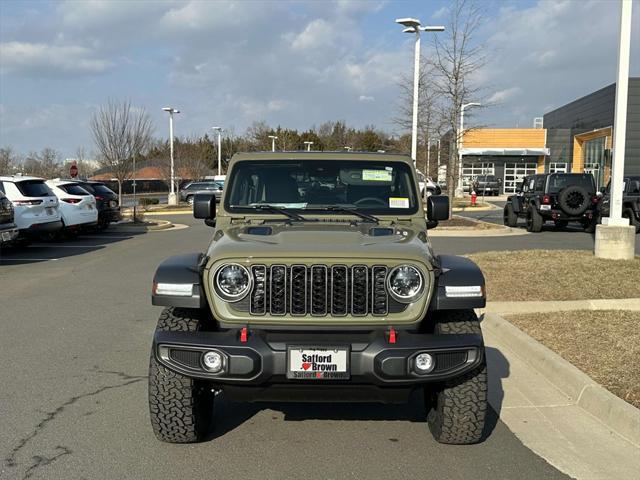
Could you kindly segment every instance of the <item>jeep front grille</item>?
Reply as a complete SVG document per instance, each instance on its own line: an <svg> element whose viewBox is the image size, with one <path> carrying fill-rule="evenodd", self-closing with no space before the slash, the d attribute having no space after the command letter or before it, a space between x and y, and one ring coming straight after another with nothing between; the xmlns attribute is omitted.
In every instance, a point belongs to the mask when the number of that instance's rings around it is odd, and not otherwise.
<svg viewBox="0 0 640 480"><path fill-rule="evenodd" d="M316 316L364 316L369 314L379 316L388 315L390 304L386 288L386 279L388 271L387 266L341 265L290 265L253 265L251 269L253 280L253 286L249 299L249 312L254 315L269 315Z"/></svg>

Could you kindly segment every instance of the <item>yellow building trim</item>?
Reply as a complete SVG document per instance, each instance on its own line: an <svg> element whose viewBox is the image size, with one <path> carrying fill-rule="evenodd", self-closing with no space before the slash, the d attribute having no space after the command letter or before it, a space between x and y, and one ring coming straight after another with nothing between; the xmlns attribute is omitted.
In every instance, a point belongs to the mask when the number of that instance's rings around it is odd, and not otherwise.
<svg viewBox="0 0 640 480"><path fill-rule="evenodd" d="M603 128L575 135L573 139L573 146L572 169L572 173L582 173L584 169L584 160L583 145L586 141L593 140L598 138L605 137L605 149L611 149L612 139L612 126Z"/></svg>
<svg viewBox="0 0 640 480"><path fill-rule="evenodd" d="M546 147L546 129L486 129L472 129L464 132L462 142L464 148L542 148Z"/></svg>
<svg viewBox="0 0 640 480"><path fill-rule="evenodd" d="M536 170L538 174L542 174L545 173L545 156L539 156L537 162L537 170Z"/></svg>

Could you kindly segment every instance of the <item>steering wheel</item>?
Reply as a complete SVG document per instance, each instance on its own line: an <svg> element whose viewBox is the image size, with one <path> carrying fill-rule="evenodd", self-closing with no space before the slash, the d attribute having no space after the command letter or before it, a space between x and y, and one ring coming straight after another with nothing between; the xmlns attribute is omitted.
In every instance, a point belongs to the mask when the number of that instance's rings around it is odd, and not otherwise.
<svg viewBox="0 0 640 480"><path fill-rule="evenodd" d="M387 207L387 203L383 200L379 198L373 197L365 197L353 202L356 205L364 204L373 202L376 203L380 204Z"/></svg>

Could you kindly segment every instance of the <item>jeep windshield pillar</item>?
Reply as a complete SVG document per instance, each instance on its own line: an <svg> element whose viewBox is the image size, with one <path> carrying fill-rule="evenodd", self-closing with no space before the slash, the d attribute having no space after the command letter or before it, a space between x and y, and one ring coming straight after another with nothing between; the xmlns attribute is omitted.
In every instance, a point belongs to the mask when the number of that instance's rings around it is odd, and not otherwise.
<svg viewBox="0 0 640 480"><path fill-rule="evenodd" d="M485 282L479 267L466 258L435 254L427 238L427 225L448 218L448 197L433 194L423 201L412 159L403 155L335 152L272 152L235 155L231 161L225 187L218 204L213 193L197 192L193 198L194 214L214 230L208 250L171 257L159 266L153 280L152 304L164 306L154 335L149 368L149 404L153 430L161 441L180 443L200 441L209 432L216 393L244 401L289 401L406 402L413 391L423 389L428 425L434 437L442 443L465 444L481 442L487 406L487 369L481 327L473 309L485 307Z"/></svg>

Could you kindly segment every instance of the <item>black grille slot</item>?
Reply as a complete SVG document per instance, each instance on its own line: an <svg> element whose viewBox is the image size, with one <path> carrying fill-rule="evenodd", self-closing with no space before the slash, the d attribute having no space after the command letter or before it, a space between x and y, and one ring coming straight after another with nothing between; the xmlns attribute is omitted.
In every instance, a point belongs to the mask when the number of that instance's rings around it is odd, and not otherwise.
<svg viewBox="0 0 640 480"><path fill-rule="evenodd" d="M327 314L328 288L327 267L322 265L316 265L311 267L311 315L318 315L322 316Z"/></svg>
<svg viewBox="0 0 640 480"><path fill-rule="evenodd" d="M262 265L252 266L254 284L251 294L250 305L250 313L257 315L264 315L266 312L266 266Z"/></svg>
<svg viewBox="0 0 640 480"><path fill-rule="evenodd" d="M467 351L459 351L457 352L445 352L436 354L436 361L434 371L436 372L440 372L452 369L461 365L465 363L467 359Z"/></svg>
<svg viewBox="0 0 640 480"><path fill-rule="evenodd" d="M331 286L331 314L337 316L343 316L347 314L348 296L348 277L347 273L348 271L346 266L336 265L331 268L332 285Z"/></svg>
<svg viewBox="0 0 640 480"><path fill-rule="evenodd" d="M372 269L372 313L375 315L386 315L388 312L388 302L386 286L387 267L381 266L374 266Z"/></svg>
<svg viewBox="0 0 640 480"><path fill-rule="evenodd" d="M196 350L170 349L170 358L176 362L191 368L200 368L200 364L201 352Z"/></svg>
<svg viewBox="0 0 640 480"><path fill-rule="evenodd" d="M290 313L293 315L305 315L307 312L307 267L303 265L295 265L291 267L290 278Z"/></svg>
<svg viewBox="0 0 640 480"><path fill-rule="evenodd" d="M365 266L352 266L351 293L352 315L358 316L367 315L368 297L368 268Z"/></svg>
<svg viewBox="0 0 640 480"><path fill-rule="evenodd" d="M270 312L274 315L285 315L287 310L286 294L287 286L287 268L283 265L273 265L270 270L271 275L270 282Z"/></svg>

